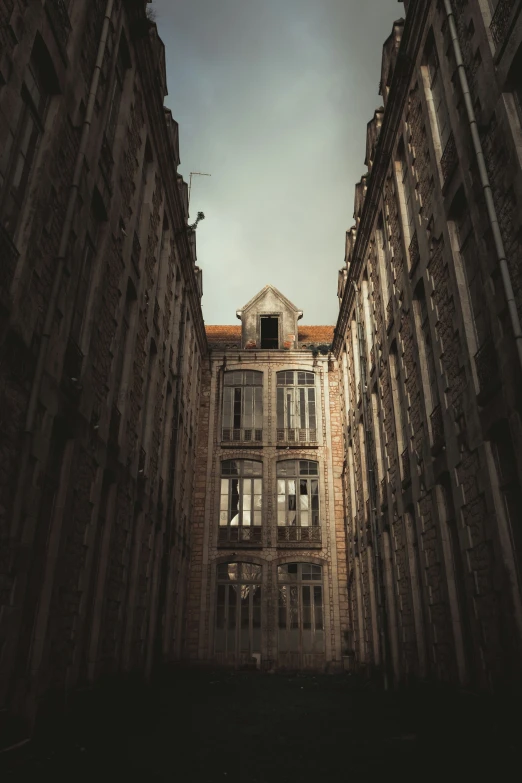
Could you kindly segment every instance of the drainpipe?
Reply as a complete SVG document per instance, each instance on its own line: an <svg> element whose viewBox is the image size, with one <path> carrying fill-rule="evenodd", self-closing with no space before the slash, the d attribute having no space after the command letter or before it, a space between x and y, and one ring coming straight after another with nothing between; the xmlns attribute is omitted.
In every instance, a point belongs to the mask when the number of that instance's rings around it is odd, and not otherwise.
<svg viewBox="0 0 522 783"><path fill-rule="evenodd" d="M21 511L23 488L30 455L30 436L34 428L38 401L42 379L45 367L58 296L65 266L65 262L80 185L82 172L93 119L95 102L108 37L110 20L113 12L114 0L108 0L105 13L94 71L92 76L80 143L75 165L56 262L56 270L47 307L27 412L24 431L26 438L23 451L13 518L13 533L16 528Z"/></svg>
<svg viewBox="0 0 522 783"><path fill-rule="evenodd" d="M384 679L384 689L389 690L389 662L387 652L388 648L387 631L387 616L385 602L381 587L381 562L376 515L377 497L373 440L370 427L370 417L367 407L366 390L368 386L366 370L366 359L363 336L363 326L360 320L358 291L356 283L352 280L355 296L355 310L357 333L357 342L359 349L359 360L361 372L361 391L364 429L367 442L365 447L367 477L369 493L370 518L372 539L372 549L374 562L379 633L381 663Z"/></svg>
<svg viewBox="0 0 522 783"><path fill-rule="evenodd" d="M522 369L522 332L509 271L507 263L505 250L492 193L491 185L487 171L483 150L478 130L477 121L472 101L458 36L454 14L452 9L451 0L444 0L444 5L451 36L460 82L469 123L473 146L478 166L481 184L484 194L489 219L491 227L511 323L516 343L519 363Z"/></svg>

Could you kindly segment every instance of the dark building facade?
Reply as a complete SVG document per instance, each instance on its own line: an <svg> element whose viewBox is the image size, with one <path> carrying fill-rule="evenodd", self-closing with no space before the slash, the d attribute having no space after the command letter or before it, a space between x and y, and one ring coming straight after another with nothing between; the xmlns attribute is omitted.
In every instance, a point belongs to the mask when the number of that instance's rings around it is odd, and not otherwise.
<svg viewBox="0 0 522 783"><path fill-rule="evenodd" d="M522 270L521 247L522 225L522 3L511 0L422 2L409 1L405 20L396 22L383 50L381 90L384 106L377 110L367 129L366 173L355 188L355 225L346 235L346 263L339 276L340 311L333 348L344 372L345 492L352 649L358 668L384 667L397 683L424 678L489 689L520 683L522 626L521 577L522 551L522 396Z"/></svg>
<svg viewBox="0 0 522 783"><path fill-rule="evenodd" d="M187 189L177 172L179 161L177 124L162 104L166 93L164 48L144 3L119 0L28 2L24 0L2 0L0 7L0 409L2 432L0 451L0 715L5 733L16 717L23 737L49 700L63 707L70 693L110 675L149 675L155 662L180 657L189 557L193 475L202 359L207 349L201 310L201 275L195 261L195 231L188 227Z"/></svg>

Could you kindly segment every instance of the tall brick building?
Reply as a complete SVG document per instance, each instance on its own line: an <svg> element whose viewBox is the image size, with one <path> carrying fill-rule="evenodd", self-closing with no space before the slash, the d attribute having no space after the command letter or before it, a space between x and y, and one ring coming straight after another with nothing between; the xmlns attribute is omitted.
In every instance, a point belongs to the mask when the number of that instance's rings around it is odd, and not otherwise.
<svg viewBox="0 0 522 783"><path fill-rule="evenodd" d="M367 126L366 173L355 188L355 226L346 234L346 264L339 276L340 311L333 347L344 373L343 414L346 448L345 483L350 615L354 654L358 667L385 666L396 681L424 678L487 688L520 682L522 626L521 577L522 551L522 394L522 256L522 3L514 0L430 2L409 0L405 19L397 22L383 49L381 91L384 103Z"/></svg>
<svg viewBox="0 0 522 783"><path fill-rule="evenodd" d="M164 48L142 2L115 0L46 1L2 0L0 7L0 413L0 734L9 742L6 726L18 715L21 735L48 701L64 706L67 695L106 676L150 672L155 661L179 658L189 557L193 466L196 442L200 370L206 342L200 304L201 276L195 262L195 231L187 226L187 189L177 172L179 161L177 124L162 104L166 93Z"/></svg>
<svg viewBox="0 0 522 783"><path fill-rule="evenodd" d="M203 367L196 475L186 653L189 659L235 665L247 664L255 659L259 668L325 669L341 668L348 630L346 560L342 497L343 446L337 364L329 353L334 327L297 327L302 313L276 289L268 285L237 313L241 326L208 326L209 360Z"/></svg>
<svg viewBox="0 0 522 783"><path fill-rule="evenodd" d="M356 187L354 227L346 234L346 264L339 274L337 327L299 327L302 314L281 292L268 285L237 313L241 326L204 326L201 310L202 282L195 249L196 224L188 225L187 189L179 174L178 126L165 106L165 50L143 0L0 0L0 731L9 743L27 735L37 716L105 678L148 677L157 664L183 659L237 666L254 663L263 669L384 670L396 684L425 678L487 689L520 682L522 630L521 570L522 468L522 273L522 0L410 0L383 48L381 90L384 103L367 125L366 173Z"/></svg>

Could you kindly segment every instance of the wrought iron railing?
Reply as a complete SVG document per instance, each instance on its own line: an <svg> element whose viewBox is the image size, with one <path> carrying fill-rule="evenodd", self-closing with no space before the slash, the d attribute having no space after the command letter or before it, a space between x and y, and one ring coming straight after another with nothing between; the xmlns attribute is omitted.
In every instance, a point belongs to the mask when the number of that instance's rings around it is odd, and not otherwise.
<svg viewBox="0 0 522 783"><path fill-rule="evenodd" d="M277 428L277 441L291 443L316 442L317 438L317 430L314 428Z"/></svg>
<svg viewBox="0 0 522 783"><path fill-rule="evenodd" d="M319 526L311 527L289 527L279 526L277 529L277 539L278 543L321 543L321 529Z"/></svg>
<svg viewBox="0 0 522 783"><path fill-rule="evenodd" d="M257 526L255 527L239 526L218 527L218 543L225 544L234 543L260 545L262 542L262 528Z"/></svg>
<svg viewBox="0 0 522 783"><path fill-rule="evenodd" d="M262 442L262 429L244 428L224 428L222 431L222 442Z"/></svg>
<svg viewBox="0 0 522 783"><path fill-rule="evenodd" d="M432 445L434 449L439 448L444 442L444 431L442 411L441 405L439 403L433 410L430 416L431 429L432 435Z"/></svg>
<svg viewBox="0 0 522 783"><path fill-rule="evenodd" d="M444 183L446 183L454 172L458 162L457 150L453 133L451 133L444 150L440 164Z"/></svg>
<svg viewBox="0 0 522 783"><path fill-rule="evenodd" d="M58 45L62 57L65 58L68 39L71 31L71 25L65 0L46 0L45 6L45 10Z"/></svg>
<svg viewBox="0 0 522 783"><path fill-rule="evenodd" d="M420 259L420 253L417 234L418 233L414 232L409 246L409 250L410 272L411 272L415 269Z"/></svg>
<svg viewBox="0 0 522 783"><path fill-rule="evenodd" d="M371 349L370 350L370 372L373 372L375 368L375 346L372 345Z"/></svg>
<svg viewBox="0 0 522 783"><path fill-rule="evenodd" d="M509 28L513 10L518 0L499 0L496 7L490 26L491 35L497 46L501 45L503 43Z"/></svg>
<svg viewBox="0 0 522 783"><path fill-rule="evenodd" d="M157 333L159 334L160 329L159 325L160 317L160 309L159 304L157 299L156 298L154 305L153 321L153 325Z"/></svg>

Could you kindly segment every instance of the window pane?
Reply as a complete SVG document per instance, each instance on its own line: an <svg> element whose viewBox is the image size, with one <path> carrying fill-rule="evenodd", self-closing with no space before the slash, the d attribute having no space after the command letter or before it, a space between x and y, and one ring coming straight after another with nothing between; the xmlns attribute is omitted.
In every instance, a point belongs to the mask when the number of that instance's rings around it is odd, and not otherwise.
<svg viewBox="0 0 522 783"><path fill-rule="evenodd" d="M252 465L252 475L255 476L261 476L262 474L262 463L260 462L253 462Z"/></svg>
<svg viewBox="0 0 522 783"><path fill-rule="evenodd" d="M296 463L292 459L287 461L279 462L277 464L277 475L282 477L287 476L296 476Z"/></svg>

